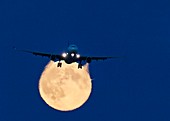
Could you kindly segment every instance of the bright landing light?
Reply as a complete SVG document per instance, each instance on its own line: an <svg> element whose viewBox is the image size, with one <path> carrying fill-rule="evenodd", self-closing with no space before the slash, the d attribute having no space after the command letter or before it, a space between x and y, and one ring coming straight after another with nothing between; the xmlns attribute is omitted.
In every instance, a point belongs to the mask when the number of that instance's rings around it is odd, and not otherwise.
<svg viewBox="0 0 170 121"><path fill-rule="evenodd" d="M74 53L72 53L71 56L74 57Z"/></svg>
<svg viewBox="0 0 170 121"><path fill-rule="evenodd" d="M66 53L63 53L62 56L63 57L65 58L67 55Z"/></svg>
<svg viewBox="0 0 170 121"><path fill-rule="evenodd" d="M76 57L79 58L80 58L80 54L76 54Z"/></svg>

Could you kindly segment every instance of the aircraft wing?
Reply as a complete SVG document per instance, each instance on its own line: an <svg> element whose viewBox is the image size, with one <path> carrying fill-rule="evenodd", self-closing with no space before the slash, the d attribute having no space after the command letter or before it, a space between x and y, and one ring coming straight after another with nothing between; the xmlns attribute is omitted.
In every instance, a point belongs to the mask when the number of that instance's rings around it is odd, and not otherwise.
<svg viewBox="0 0 170 121"><path fill-rule="evenodd" d="M51 59L49 60L51 60L55 61L56 59L61 60L63 60L63 57L60 55L52 54L39 52L32 51L26 50L18 50L15 48L14 47L15 50L25 52L30 53L37 56L47 57Z"/></svg>
<svg viewBox="0 0 170 121"><path fill-rule="evenodd" d="M90 56L92 57L88 56L82 56L81 55L80 60L90 62L93 60L97 60L96 61L100 60L104 60L114 58L120 58L118 57L108 57L110 56L106 57L96 57Z"/></svg>
<svg viewBox="0 0 170 121"><path fill-rule="evenodd" d="M112 57L91 57L87 56L83 56L81 57L80 58L80 59L85 60L88 58L90 58L92 60L105 60L110 58L114 58Z"/></svg>

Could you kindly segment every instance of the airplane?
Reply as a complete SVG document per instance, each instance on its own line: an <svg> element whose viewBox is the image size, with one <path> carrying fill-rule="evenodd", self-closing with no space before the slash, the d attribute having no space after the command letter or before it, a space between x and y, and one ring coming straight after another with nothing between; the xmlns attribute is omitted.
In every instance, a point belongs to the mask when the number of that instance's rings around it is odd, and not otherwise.
<svg viewBox="0 0 170 121"><path fill-rule="evenodd" d="M14 46L14 49L18 51L22 51L25 52L30 53L37 56L37 55L40 56L48 57L51 60L55 62L58 61L60 62L57 65L57 67L62 67L61 59L62 60L63 60L68 64L70 64L74 62L78 62L79 63L78 65L78 69L81 68L82 70L82 61L86 61L87 63L91 63L91 61L96 60L104 60L114 58L120 58L118 57L101 57L85 56L81 56L78 52L78 48L75 44L72 44L68 45L67 51L61 54L55 54L45 53L37 52L26 50L17 50Z"/></svg>

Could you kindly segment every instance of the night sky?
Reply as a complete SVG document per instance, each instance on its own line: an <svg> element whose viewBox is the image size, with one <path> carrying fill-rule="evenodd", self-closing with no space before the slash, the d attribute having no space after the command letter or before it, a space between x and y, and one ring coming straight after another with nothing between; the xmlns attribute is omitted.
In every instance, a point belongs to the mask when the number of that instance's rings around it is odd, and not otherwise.
<svg viewBox="0 0 170 121"><path fill-rule="evenodd" d="M0 0L0 83L0 121L169 121L170 119L170 29L170 5L169 0L144 0L140 1L132 0L77 0L73 1L69 0L5 0ZM124 56L123 58L101 61L93 61L90 65L90 73L93 80L93 87L91 96L85 104L79 109L69 112L63 112L52 109L41 99L38 89L39 78L45 66L49 61L49 59L15 51L11 48L15 46L19 49L26 49L35 51L60 54L66 49L68 41L78 46L81 55L96 56Z"/></svg>

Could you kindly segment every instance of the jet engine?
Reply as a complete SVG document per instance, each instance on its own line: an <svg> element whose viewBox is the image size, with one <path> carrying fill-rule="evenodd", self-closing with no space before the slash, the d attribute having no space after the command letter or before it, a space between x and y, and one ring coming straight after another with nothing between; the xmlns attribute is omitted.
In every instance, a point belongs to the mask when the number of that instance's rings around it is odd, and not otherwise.
<svg viewBox="0 0 170 121"><path fill-rule="evenodd" d="M55 56L51 55L50 60L51 60L55 62L56 60Z"/></svg>
<svg viewBox="0 0 170 121"><path fill-rule="evenodd" d="M89 57L87 57L86 61L87 63L91 63L91 58Z"/></svg>

